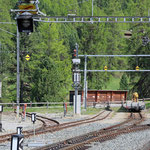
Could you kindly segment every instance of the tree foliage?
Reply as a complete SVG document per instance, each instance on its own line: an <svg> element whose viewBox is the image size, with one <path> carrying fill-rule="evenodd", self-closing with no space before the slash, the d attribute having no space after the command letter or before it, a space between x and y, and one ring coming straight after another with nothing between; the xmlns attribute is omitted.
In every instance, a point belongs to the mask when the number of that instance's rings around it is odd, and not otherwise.
<svg viewBox="0 0 150 150"><path fill-rule="evenodd" d="M73 89L72 86L72 56L75 45L77 42L79 45L79 54L89 54L98 55L102 54L106 55L129 54L149 54L149 50L150 44L143 45L142 41L143 37L150 37L150 31L149 24L122 24L100 23L89 23L85 24L81 23L66 23L60 24L50 23L52 24L35 22L34 25L35 30L30 36L20 32L20 80L21 78L20 86L20 98L22 102L33 101L64 101L69 96L69 90ZM16 36L12 35L16 33L16 25L4 24L0 24L0 74L0 79L3 83L3 94L2 100L15 101L16 99ZM94 16L147 16L150 8L150 0L113 0L115 1L107 0L94 0L93 12ZM60 0L56 1L52 0L44 0L39 3L40 10L50 16L66 16L69 14L75 14L78 16L92 16L92 0L66 0L68 1ZM121 58L117 57L113 58L107 57L101 58L88 57L87 68L90 70L104 70L104 66L108 66L108 70L134 69L137 65L142 69L148 70L150 59L148 58ZM120 89L125 89L126 86L133 91L137 91L141 96L148 97L150 96L150 89L149 82L150 78L149 73L128 73L126 76L119 73ZM100 89L107 88L108 81L116 74L107 72L103 73L87 73L88 83L88 89ZM10 0L0 0L0 22L15 22L14 18L15 14L10 13L10 9L17 8L17 0L12 1ZM132 37L128 39L124 38L124 32L129 30L132 32ZM81 59L80 69L84 69L84 59ZM27 53L31 57L29 61L24 60ZM82 81L82 88L83 86L83 79Z"/></svg>
<svg viewBox="0 0 150 150"><path fill-rule="evenodd" d="M120 90L129 90L128 79L126 75L127 74L123 74L121 79L120 82Z"/></svg>

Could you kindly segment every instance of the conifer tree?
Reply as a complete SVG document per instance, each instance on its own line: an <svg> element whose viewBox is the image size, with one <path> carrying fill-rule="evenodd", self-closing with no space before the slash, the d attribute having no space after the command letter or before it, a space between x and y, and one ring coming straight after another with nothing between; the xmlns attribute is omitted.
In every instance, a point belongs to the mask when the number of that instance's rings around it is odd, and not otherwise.
<svg viewBox="0 0 150 150"><path fill-rule="evenodd" d="M126 74L123 74L121 79L120 82L120 90L128 90L128 86L129 87L127 78Z"/></svg>

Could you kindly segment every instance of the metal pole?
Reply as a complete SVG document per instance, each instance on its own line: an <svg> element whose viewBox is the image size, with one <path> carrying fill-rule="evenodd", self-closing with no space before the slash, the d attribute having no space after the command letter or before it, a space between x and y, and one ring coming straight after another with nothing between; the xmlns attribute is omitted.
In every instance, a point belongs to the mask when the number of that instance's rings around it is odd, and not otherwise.
<svg viewBox="0 0 150 150"><path fill-rule="evenodd" d="M0 99L2 96L2 77L0 75ZM2 68L2 55L0 55L0 69L1 69L0 73L2 74L3 73ZM0 51L2 47L1 44L1 40L0 42Z"/></svg>
<svg viewBox="0 0 150 150"><path fill-rule="evenodd" d="M86 70L86 72L150 72L150 70ZM84 70L80 70L80 72L84 72Z"/></svg>
<svg viewBox="0 0 150 150"><path fill-rule="evenodd" d="M75 114L77 114L77 102L78 90L77 83L75 86ZM78 59L78 44L76 42L76 56ZM78 68L76 64L75 69L76 71Z"/></svg>
<svg viewBox="0 0 150 150"><path fill-rule="evenodd" d="M0 112L0 132L2 132L2 112Z"/></svg>
<svg viewBox="0 0 150 150"><path fill-rule="evenodd" d="M35 123L33 123L34 135L34 141L35 139Z"/></svg>
<svg viewBox="0 0 150 150"><path fill-rule="evenodd" d="M150 55L146 54L144 55L86 55L88 57L150 57ZM85 57L85 55L78 55L80 57Z"/></svg>
<svg viewBox="0 0 150 150"><path fill-rule="evenodd" d="M78 49L79 47L77 43L76 44L76 56L78 59L79 54L78 56Z"/></svg>
<svg viewBox="0 0 150 150"><path fill-rule="evenodd" d="M77 102L78 90L77 85L75 88L75 114L77 114Z"/></svg>
<svg viewBox="0 0 150 150"><path fill-rule="evenodd" d="M20 48L19 41L19 34L18 25L17 27L17 117L19 117L19 107L20 93L20 78L19 65L19 59L20 53L19 46Z"/></svg>
<svg viewBox="0 0 150 150"><path fill-rule="evenodd" d="M87 68L87 56L85 54L85 61L84 74L84 107L86 110L86 100L87 102L86 95L86 82L87 78L86 80L87 76L87 70L86 72Z"/></svg>
<svg viewBox="0 0 150 150"><path fill-rule="evenodd" d="M85 99L86 97L85 105L87 109L87 93L88 85L86 80L86 88L85 95L86 96Z"/></svg>
<svg viewBox="0 0 150 150"><path fill-rule="evenodd" d="M93 15L93 0L92 1L92 17Z"/></svg>

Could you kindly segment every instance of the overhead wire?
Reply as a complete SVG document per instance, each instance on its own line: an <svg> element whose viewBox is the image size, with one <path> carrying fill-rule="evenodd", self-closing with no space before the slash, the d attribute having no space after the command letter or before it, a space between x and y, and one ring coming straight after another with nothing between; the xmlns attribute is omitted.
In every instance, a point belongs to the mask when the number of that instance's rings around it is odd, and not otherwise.
<svg viewBox="0 0 150 150"><path fill-rule="evenodd" d="M4 29L0 28L0 30L8 33L14 36L16 36L16 35Z"/></svg>

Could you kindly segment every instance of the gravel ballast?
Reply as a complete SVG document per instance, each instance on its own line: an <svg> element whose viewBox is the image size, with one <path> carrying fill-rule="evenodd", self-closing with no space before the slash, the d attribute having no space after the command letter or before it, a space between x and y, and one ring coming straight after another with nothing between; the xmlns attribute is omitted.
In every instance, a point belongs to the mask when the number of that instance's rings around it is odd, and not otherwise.
<svg viewBox="0 0 150 150"><path fill-rule="evenodd" d="M124 121L127 116L122 113L118 113L114 115L112 116L114 117L109 117L108 119L101 121L100 121L93 123L82 125L75 127L66 129L56 132L52 133L48 133L44 135L35 136L35 139L34 137L27 139L24 140L24 144L26 145L30 143L41 143L48 144L55 143L61 141L77 136L84 134L104 128L108 127L112 125L117 124L120 122ZM150 131L148 130L144 130L146 131L142 131L128 134L121 135L112 140L101 143L94 143L90 144L91 148L88 149L91 150L140 150L144 145L150 141ZM70 120L71 121L77 120L77 118L72 118L74 117L70 118L60 118L60 119L62 122ZM6 145L8 146L0 146L0 150L10 150L10 145ZM30 150L34 148L36 147L30 147L24 146L24 150ZM150 119L149 119L144 123L150 123ZM149 114L146 116L150 118Z"/></svg>

